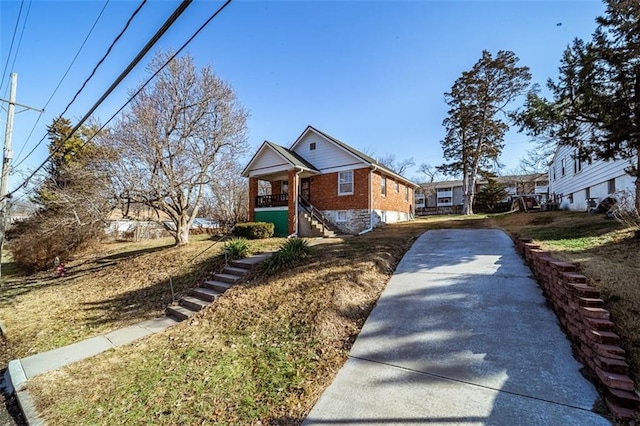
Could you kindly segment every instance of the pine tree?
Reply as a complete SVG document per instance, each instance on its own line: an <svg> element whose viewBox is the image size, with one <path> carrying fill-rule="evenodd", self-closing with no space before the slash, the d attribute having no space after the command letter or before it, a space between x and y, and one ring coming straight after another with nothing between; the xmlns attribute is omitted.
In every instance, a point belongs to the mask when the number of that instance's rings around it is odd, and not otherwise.
<svg viewBox="0 0 640 426"><path fill-rule="evenodd" d="M441 172L454 175L463 175L463 214L473 214L473 203L475 195L476 178L481 173L487 171L496 164L504 146L504 136L509 128L507 106L519 95L523 94L529 85L531 77L528 67L517 66L518 59L512 51L499 51L494 59L488 51L483 51L482 57L470 71L465 71L455 82L450 92L444 94L449 108L448 117L443 122L446 132L445 138L441 142L445 160L450 161L438 168Z"/></svg>

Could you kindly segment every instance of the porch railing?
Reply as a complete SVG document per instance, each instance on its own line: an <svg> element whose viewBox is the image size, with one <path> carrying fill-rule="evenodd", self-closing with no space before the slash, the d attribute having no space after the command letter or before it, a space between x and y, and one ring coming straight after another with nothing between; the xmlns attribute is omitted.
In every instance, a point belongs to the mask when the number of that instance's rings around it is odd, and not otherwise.
<svg viewBox="0 0 640 426"><path fill-rule="evenodd" d="M317 221L326 229L332 231L337 232L339 231L335 225L319 210L313 206L310 202L303 197L299 195L299 202L300 206L306 211Z"/></svg>
<svg viewBox="0 0 640 426"><path fill-rule="evenodd" d="M255 208L272 207L279 207L288 206L288 196L287 192L282 194L276 194L260 196L256 196L256 201Z"/></svg>

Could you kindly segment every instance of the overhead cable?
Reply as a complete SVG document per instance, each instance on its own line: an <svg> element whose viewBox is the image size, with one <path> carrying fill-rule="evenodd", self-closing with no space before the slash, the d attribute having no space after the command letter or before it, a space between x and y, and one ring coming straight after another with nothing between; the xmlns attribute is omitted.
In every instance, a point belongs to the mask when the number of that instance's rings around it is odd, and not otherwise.
<svg viewBox="0 0 640 426"><path fill-rule="evenodd" d="M64 110L59 116L64 116L64 115L75 101L79 95L84 89L89 81L93 78L98 69L111 52L113 48L129 27L134 18L146 3L148 0L143 0L129 18L121 31L111 43L106 52L83 83L81 87L76 93L71 101L67 105ZM45 134L36 144L23 159L16 163L15 168L22 164L42 143L46 139L47 135ZM16 158L19 158L31 137L41 117L41 114L37 119L32 128ZM44 110L48 105L61 85L69 70L73 64L73 61L53 92L43 107ZM102 13L102 11L94 24L94 28ZM74 59L74 62L80 52L80 49ZM79 48L82 49L85 43ZM107 4L105 4L105 8L109 1L107 0ZM93 27L89 33L90 35Z"/></svg>
<svg viewBox="0 0 640 426"><path fill-rule="evenodd" d="M9 197L27 184L37 173L40 170L46 165L61 148L93 113L142 59L161 37L171 26L194 0L183 0L173 13L165 22L162 26L147 43L143 48L116 79L101 97L79 121L76 125L59 145L53 149L47 157L17 188L8 193L5 197ZM232 0L228 0L219 11L226 6ZM132 100L131 98L127 104Z"/></svg>
<svg viewBox="0 0 640 426"><path fill-rule="evenodd" d="M0 92L4 83L5 76L12 52L15 39L21 16L24 3L24 0L22 0L20 6L14 29L6 62L2 72L2 75L0 79Z"/></svg>

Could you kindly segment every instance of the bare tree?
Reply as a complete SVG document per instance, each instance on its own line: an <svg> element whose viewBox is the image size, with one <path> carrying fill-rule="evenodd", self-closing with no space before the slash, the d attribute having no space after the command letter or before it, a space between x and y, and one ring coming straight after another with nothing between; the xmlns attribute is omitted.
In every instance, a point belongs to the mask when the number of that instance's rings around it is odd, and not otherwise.
<svg viewBox="0 0 640 426"><path fill-rule="evenodd" d="M377 158L378 162L401 176L409 168L415 165L415 161L412 157L404 160L397 160L395 154L388 154Z"/></svg>
<svg viewBox="0 0 640 426"><path fill-rule="evenodd" d="M165 213L170 217L173 226L166 226L167 230L175 239L176 245L188 244L189 229L198 213L206 188L219 174L224 172L224 167L247 150L246 133L247 112L238 102L233 89L225 82L215 75L209 66L197 70L191 56L184 56L173 60L158 75L152 84L142 90L103 141L121 155L115 163L114 183L120 198L146 205ZM149 72L156 71L169 57L171 53L159 53L150 64Z"/></svg>
<svg viewBox="0 0 640 426"><path fill-rule="evenodd" d="M248 185L248 179L241 177L242 167L237 163L232 163L221 172L217 174L215 179L211 181L210 188L211 192L207 197L208 210L211 217L221 222L234 223L248 220L248 198L249 194Z"/></svg>
<svg viewBox="0 0 640 426"><path fill-rule="evenodd" d="M443 175L439 172L437 168L431 165L426 163L422 163L418 168L418 172L420 173L420 180L426 183L432 183L436 181L442 179Z"/></svg>

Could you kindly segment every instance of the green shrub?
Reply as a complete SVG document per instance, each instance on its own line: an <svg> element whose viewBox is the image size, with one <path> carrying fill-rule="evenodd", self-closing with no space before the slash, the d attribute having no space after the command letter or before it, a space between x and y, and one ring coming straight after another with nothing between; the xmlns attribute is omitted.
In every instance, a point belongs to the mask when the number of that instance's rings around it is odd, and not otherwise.
<svg viewBox="0 0 640 426"><path fill-rule="evenodd" d="M291 238L282 244L277 252L276 252L268 259L262 263L261 268L262 271L268 274L272 274L282 269L294 267L304 259L308 258L312 253L312 249L309 245L308 240L299 238Z"/></svg>
<svg viewBox="0 0 640 426"><path fill-rule="evenodd" d="M244 238L233 238L224 243L223 251L225 255L233 259L239 259L244 258L247 256L249 248L249 242Z"/></svg>
<svg viewBox="0 0 640 426"><path fill-rule="evenodd" d="M250 239L261 239L273 237L275 226L273 223L265 222L248 222L246 223L236 224L233 233L234 236Z"/></svg>

